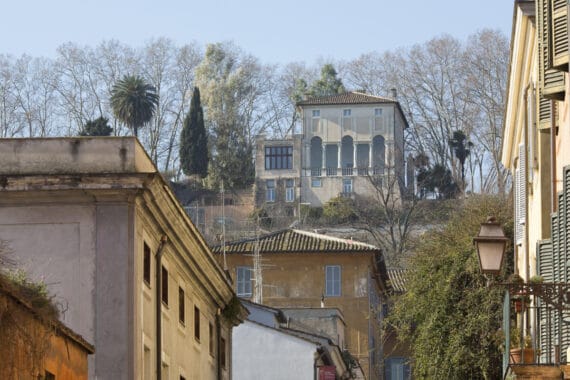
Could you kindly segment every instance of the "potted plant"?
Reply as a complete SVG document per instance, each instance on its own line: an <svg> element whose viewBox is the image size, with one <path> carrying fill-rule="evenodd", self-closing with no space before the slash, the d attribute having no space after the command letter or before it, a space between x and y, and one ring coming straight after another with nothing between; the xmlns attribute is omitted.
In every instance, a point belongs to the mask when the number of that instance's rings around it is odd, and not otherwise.
<svg viewBox="0 0 570 380"><path fill-rule="evenodd" d="M512 297L512 302L516 313L520 313L523 312L530 303L530 299L528 296L521 294L517 294Z"/></svg>
<svg viewBox="0 0 570 380"><path fill-rule="evenodd" d="M535 359L534 357L535 352L532 346L532 340L530 335L526 335L523 339L523 347L521 348L521 330L515 327L511 329L510 339L510 364L529 364L534 363Z"/></svg>

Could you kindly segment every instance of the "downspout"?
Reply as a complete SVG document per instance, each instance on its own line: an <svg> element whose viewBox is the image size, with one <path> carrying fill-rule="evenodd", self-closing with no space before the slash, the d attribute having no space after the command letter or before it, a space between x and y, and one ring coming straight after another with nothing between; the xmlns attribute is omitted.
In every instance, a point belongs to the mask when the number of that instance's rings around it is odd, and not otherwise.
<svg viewBox="0 0 570 380"><path fill-rule="evenodd" d="M159 247L156 254L156 268L155 272L156 282L156 379L161 380L162 364L162 309L161 293L162 285L162 266L161 262L164 248L168 239L166 235L161 236Z"/></svg>
<svg viewBox="0 0 570 380"><path fill-rule="evenodd" d="M219 308L218 308L215 319L216 331L216 336L217 340L216 345L217 349L216 358L217 356L216 365L217 379L222 380L221 356L221 329L220 316L221 312Z"/></svg>

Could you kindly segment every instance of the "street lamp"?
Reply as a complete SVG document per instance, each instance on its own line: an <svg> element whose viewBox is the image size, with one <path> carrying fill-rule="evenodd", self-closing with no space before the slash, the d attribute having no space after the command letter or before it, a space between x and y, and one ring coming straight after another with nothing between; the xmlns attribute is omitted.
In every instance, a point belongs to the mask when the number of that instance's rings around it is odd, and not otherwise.
<svg viewBox="0 0 570 380"><path fill-rule="evenodd" d="M489 217L485 223L482 223L478 236L473 239L475 245L477 249L481 272L484 274L499 275L501 271L504 259L506 244L508 240L505 235L501 226L494 217Z"/></svg>

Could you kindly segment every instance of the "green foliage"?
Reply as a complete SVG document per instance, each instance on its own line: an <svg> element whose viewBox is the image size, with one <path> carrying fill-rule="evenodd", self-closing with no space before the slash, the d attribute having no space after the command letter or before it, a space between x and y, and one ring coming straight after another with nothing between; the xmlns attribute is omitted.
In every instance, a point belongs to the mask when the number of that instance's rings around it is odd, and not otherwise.
<svg viewBox="0 0 570 380"><path fill-rule="evenodd" d="M410 342L414 364L414 377L420 379L501 379L501 347L500 331L502 316L502 289L486 287L486 278L480 273L477 256L473 244L473 237L477 235L481 223L485 221L488 215L494 215L503 226L507 236L512 237L513 226L511 210L506 199L492 196L473 196L468 199L461 209L452 215L446 225L438 230L427 232L419 239L415 253L410 262L406 293L396 299L394 307L387 321L396 329L400 340ZM507 253L509 259L508 267L512 269L512 252L509 246Z"/></svg>
<svg viewBox="0 0 570 380"><path fill-rule="evenodd" d="M264 228L269 229L272 227L273 221L272 219L265 208L257 208L251 213L250 217L256 224L259 223L259 226Z"/></svg>
<svg viewBox="0 0 570 380"><path fill-rule="evenodd" d="M430 168L423 167L419 169L417 176L418 185L421 190L420 194L422 198L426 192L436 192L438 198L448 199L455 198L459 192L459 188L453 179L451 171L440 164L436 164Z"/></svg>
<svg viewBox="0 0 570 380"><path fill-rule="evenodd" d="M154 86L146 83L142 77L132 75L130 76L126 75L114 85L111 91L111 97L110 99L113 112L116 118L133 130L134 135L138 137L138 128L150 122L155 112L158 102L159 97Z"/></svg>
<svg viewBox="0 0 570 380"><path fill-rule="evenodd" d="M245 109L243 105L255 97L256 87L251 81L257 75L258 65L251 57L244 57L231 45L218 43L207 45L205 57L196 72L197 81L200 85L203 101L206 108L206 120L211 142L210 151L209 176L208 180L211 187L219 187L222 182L226 188L242 188L254 183L255 170L253 158L254 139L251 134L252 115L253 111Z"/></svg>
<svg viewBox="0 0 570 380"><path fill-rule="evenodd" d="M200 92L198 87L194 87L190 108L188 115L186 116L180 138L180 159L183 172L187 175L197 175L202 178L206 177L208 169L208 155L207 136L204 124L204 120L203 111L200 99Z"/></svg>
<svg viewBox="0 0 570 380"><path fill-rule="evenodd" d="M465 186L465 160L471 153L470 149L474 144L468 141L467 140L467 136L460 130L453 132L453 136L449 142L450 146L454 153L455 157L459 160L461 168L461 178L463 186Z"/></svg>
<svg viewBox="0 0 570 380"><path fill-rule="evenodd" d="M104 117L99 117L99 118L92 120L86 122L79 134L81 136L110 136L113 130L108 124L108 119Z"/></svg>
<svg viewBox="0 0 570 380"><path fill-rule="evenodd" d="M337 76L337 72L332 64L325 64L321 70L321 77L316 81L312 84L309 90L309 94L314 97L319 97L333 95L342 93L346 91L344 86L341 80Z"/></svg>
<svg viewBox="0 0 570 380"><path fill-rule="evenodd" d="M312 207L309 205L303 205L305 204L301 205L301 215L303 220L309 224L314 223L319 221L323 215L323 208L321 207Z"/></svg>
<svg viewBox="0 0 570 380"><path fill-rule="evenodd" d="M25 300L29 302L34 310L42 317L47 319L58 318L59 312L57 308L52 302L52 298L49 294L46 283L30 281L25 271L21 270L14 270L12 271L3 271L0 275L2 279L0 282L10 284L15 292Z"/></svg>
<svg viewBox="0 0 570 380"><path fill-rule="evenodd" d="M323 208L323 217L331 224L340 224L357 221L358 217L354 201L350 198L340 197L332 198L327 202L326 202Z"/></svg>

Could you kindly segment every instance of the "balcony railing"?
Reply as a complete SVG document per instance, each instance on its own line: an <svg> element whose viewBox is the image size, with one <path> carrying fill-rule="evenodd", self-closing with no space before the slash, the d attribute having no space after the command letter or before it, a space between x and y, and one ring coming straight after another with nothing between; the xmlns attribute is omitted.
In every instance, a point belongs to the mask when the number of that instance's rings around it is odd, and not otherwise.
<svg viewBox="0 0 570 380"><path fill-rule="evenodd" d="M365 176L374 175L376 176L385 174L385 169L381 167L356 167L358 168L350 167L341 168L331 167L327 167L325 168L311 168L303 170L304 176L319 177L323 176L330 177L340 177Z"/></svg>

